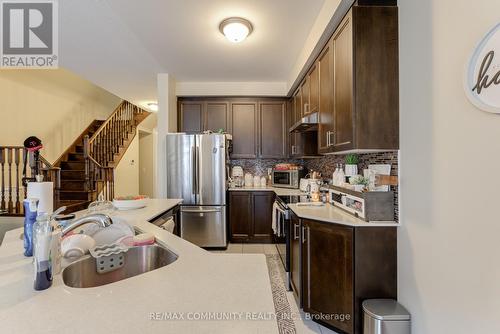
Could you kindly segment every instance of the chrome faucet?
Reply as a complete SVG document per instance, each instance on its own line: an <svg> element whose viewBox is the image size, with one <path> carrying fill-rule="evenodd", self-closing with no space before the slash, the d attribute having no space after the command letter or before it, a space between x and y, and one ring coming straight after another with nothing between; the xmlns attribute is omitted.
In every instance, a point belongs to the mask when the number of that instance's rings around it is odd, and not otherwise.
<svg viewBox="0 0 500 334"><path fill-rule="evenodd" d="M84 224L89 223L94 223L98 224L102 227L104 228L109 226L113 223L111 218L107 215L106 214L96 213L97 214L92 214L82 217L71 222L62 230L61 234L64 236L76 228Z"/></svg>

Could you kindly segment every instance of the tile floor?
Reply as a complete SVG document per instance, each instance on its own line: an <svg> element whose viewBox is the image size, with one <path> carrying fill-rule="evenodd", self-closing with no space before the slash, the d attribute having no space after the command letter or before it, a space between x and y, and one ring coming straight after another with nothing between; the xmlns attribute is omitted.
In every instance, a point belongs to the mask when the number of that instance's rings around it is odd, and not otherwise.
<svg viewBox="0 0 500 334"><path fill-rule="evenodd" d="M303 312L299 310L293 292L287 292L287 298L293 313L301 313L302 315L301 319L295 321L296 333L299 334L337 334L333 331L310 320L304 319ZM212 251L215 253L228 253L251 254L277 254L276 246L273 244L241 244L230 243L225 251Z"/></svg>

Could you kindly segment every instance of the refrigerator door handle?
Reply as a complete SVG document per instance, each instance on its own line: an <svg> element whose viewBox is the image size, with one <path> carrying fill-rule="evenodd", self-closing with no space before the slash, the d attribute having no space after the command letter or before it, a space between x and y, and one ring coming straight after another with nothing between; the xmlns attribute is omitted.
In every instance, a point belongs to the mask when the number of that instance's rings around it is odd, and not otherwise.
<svg viewBox="0 0 500 334"><path fill-rule="evenodd" d="M204 209L200 210L196 209L183 209L185 208L181 209L181 212L198 213L208 213L221 212L221 209Z"/></svg>
<svg viewBox="0 0 500 334"><path fill-rule="evenodd" d="M199 145L197 145L196 148L196 194L199 195L200 193L199 177L200 173L199 169L200 149ZM200 200L198 197L197 202L201 201Z"/></svg>
<svg viewBox="0 0 500 334"><path fill-rule="evenodd" d="M192 171L192 194L196 194L196 182L197 176L196 159L196 155L195 146L192 146L191 150L192 162L193 166Z"/></svg>

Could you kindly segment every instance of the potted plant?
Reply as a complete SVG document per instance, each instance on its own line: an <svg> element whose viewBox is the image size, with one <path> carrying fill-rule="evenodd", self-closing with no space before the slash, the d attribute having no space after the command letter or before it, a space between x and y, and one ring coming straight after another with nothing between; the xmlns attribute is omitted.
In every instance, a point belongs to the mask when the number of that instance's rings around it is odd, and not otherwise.
<svg viewBox="0 0 500 334"><path fill-rule="evenodd" d="M347 154L345 157L345 172L346 176L354 176L358 174L358 168L357 163L358 165L359 161L358 155L354 154Z"/></svg>
<svg viewBox="0 0 500 334"><path fill-rule="evenodd" d="M368 187L369 183L369 178L367 178L361 175L356 175L352 177L351 177L349 181L351 185L353 185L355 191L361 192L366 188Z"/></svg>

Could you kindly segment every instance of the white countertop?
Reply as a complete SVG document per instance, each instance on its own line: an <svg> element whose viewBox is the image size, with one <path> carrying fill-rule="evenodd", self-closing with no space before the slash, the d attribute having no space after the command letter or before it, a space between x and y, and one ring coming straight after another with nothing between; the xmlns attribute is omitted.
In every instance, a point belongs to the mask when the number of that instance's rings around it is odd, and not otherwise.
<svg viewBox="0 0 500 334"><path fill-rule="evenodd" d="M278 333L276 320L247 320L251 317L275 313L265 256L257 254L234 254L210 253L180 238L149 223L149 220L179 204L181 200L151 200L146 208L130 211L122 211L116 214L123 220L141 230L155 235L158 242L176 253L179 257L174 263L150 272L100 287L80 289L65 286L60 275L56 275L51 288L38 292L33 290L33 269L32 258L23 257L23 244L19 237L22 228L8 232L0 248L0 332L5 333L27 334L40 333L98 333L274 333ZM150 320L152 312L182 312L185 318L196 317L202 312L225 312L229 313L242 312L242 320Z"/></svg>
<svg viewBox="0 0 500 334"><path fill-rule="evenodd" d="M396 227L400 224L393 221L381 222L367 222L361 219L355 217L338 208L328 203L323 206L299 206L296 204L289 204L288 206L299 218L308 219L351 226L356 227Z"/></svg>
<svg viewBox="0 0 500 334"><path fill-rule="evenodd" d="M227 190L232 191L273 191L279 196L294 195L298 195L305 194L298 189L283 188L275 187L267 186L269 187L231 187Z"/></svg>
<svg viewBox="0 0 500 334"><path fill-rule="evenodd" d="M399 224L393 221L381 222L366 222L347 213L341 209L328 203L323 206L299 206L295 204L288 204L289 208L300 218L308 219L357 227L367 226L365 227L382 227L393 226L391 227L399 226ZM295 195L303 195L305 194L298 189L293 189L273 187L267 187L263 188L255 187L240 187L242 188L230 187L228 191L274 191L278 196Z"/></svg>

